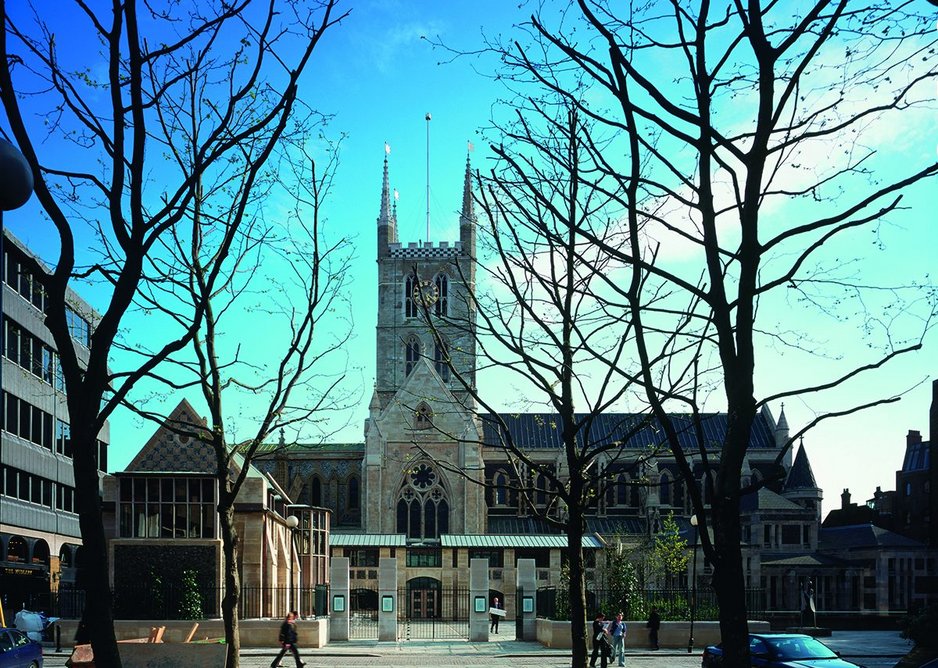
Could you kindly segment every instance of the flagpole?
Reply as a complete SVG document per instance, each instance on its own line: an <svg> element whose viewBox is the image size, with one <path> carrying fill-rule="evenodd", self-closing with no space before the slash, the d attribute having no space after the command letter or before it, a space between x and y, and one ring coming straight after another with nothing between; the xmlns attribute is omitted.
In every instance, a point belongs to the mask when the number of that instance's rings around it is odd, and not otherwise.
<svg viewBox="0 0 938 668"><path fill-rule="evenodd" d="M429 244L430 240L430 127L431 115L428 111L425 116L426 124L426 199L427 203L426 208L426 243Z"/></svg>

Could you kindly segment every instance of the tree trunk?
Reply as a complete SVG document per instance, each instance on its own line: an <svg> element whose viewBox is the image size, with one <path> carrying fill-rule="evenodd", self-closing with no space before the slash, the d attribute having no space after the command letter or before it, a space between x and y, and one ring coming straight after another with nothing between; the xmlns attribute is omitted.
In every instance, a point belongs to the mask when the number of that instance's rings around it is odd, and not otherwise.
<svg viewBox="0 0 938 668"><path fill-rule="evenodd" d="M226 665L230 668L238 668L239 664L240 642L238 609L241 593L240 576L238 570L238 558L239 537L234 522L234 514L232 506L219 507L218 515L223 544L224 594L222 601L222 610L228 656Z"/></svg>
<svg viewBox="0 0 938 668"><path fill-rule="evenodd" d="M725 499L713 513L715 562L714 575L714 586L719 606L719 619L723 651L723 665L727 668L749 668L748 620L740 542L741 535L739 519L739 505L738 496L732 496L732 501Z"/></svg>
<svg viewBox="0 0 938 668"><path fill-rule="evenodd" d="M584 525L582 509L577 504L570 507L567 531L569 575L569 586L568 591L570 615L570 624L572 655L572 668L583 668L587 665L588 654L586 638L586 620L585 577L582 546L582 541Z"/></svg>
<svg viewBox="0 0 938 668"><path fill-rule="evenodd" d="M82 621L91 643L96 665L117 668L121 666L114 628L114 615L109 573L108 549L103 525L97 459L97 434L75 426L95 424L96 413L84 416L73 412L72 425L73 467L75 478L75 498L82 539L82 550L81 575L85 594Z"/></svg>

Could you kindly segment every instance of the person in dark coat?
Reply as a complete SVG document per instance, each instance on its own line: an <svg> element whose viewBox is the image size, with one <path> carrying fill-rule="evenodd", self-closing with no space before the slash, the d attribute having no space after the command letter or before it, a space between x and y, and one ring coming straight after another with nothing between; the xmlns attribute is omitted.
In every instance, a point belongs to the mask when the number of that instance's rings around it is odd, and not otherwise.
<svg viewBox="0 0 938 668"><path fill-rule="evenodd" d="M608 659L611 653L611 645L605 623L605 618L603 613L598 613L592 624L591 636L592 642L592 649L589 666L595 667L597 657L600 657L600 664L601 668L606 668Z"/></svg>
<svg viewBox="0 0 938 668"><path fill-rule="evenodd" d="M300 658L297 646L297 637L296 622L297 614L295 611L287 614L285 620L281 626L279 636L279 640L281 644L281 650L272 663L270 668L275 668L280 665L280 661L287 651L291 651L293 655L297 668L301 668L306 665Z"/></svg>
<svg viewBox="0 0 938 668"><path fill-rule="evenodd" d="M650 616L646 624L646 626L649 630L650 645L652 650L659 650L659 641L658 637L661 620L656 608L652 608Z"/></svg>
<svg viewBox="0 0 938 668"><path fill-rule="evenodd" d="M491 621L490 632L498 633L499 622L500 620L500 615L494 614L490 614ZM494 597L491 608L500 610L504 609L498 597Z"/></svg>

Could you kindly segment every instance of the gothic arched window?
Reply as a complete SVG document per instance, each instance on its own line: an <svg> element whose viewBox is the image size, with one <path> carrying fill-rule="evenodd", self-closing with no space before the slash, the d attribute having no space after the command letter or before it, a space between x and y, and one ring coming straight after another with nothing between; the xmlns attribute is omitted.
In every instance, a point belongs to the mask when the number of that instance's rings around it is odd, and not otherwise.
<svg viewBox="0 0 938 668"><path fill-rule="evenodd" d="M310 485L310 491L311 505L316 506L322 506L322 486L320 478L317 476L313 476Z"/></svg>
<svg viewBox="0 0 938 668"><path fill-rule="evenodd" d="M536 479L534 497L535 505L539 507L543 507L547 506L548 491L548 480L546 474L539 474Z"/></svg>
<svg viewBox="0 0 938 668"><path fill-rule="evenodd" d="M498 472L494 477L494 493L493 495L494 505L504 506L508 504L508 495L507 476L502 472Z"/></svg>
<svg viewBox="0 0 938 668"><path fill-rule="evenodd" d="M408 275L405 281L404 297L405 311L405 317L410 318L417 317L419 313L417 303L413 300L413 295L416 284L414 277L412 275Z"/></svg>
<svg viewBox="0 0 938 668"><path fill-rule="evenodd" d="M359 486L359 481L357 476L351 476L348 482L348 509L358 509L360 501Z"/></svg>
<svg viewBox="0 0 938 668"><path fill-rule="evenodd" d="M665 471L661 476L660 483L660 505L665 506L671 506L671 482L670 475Z"/></svg>
<svg viewBox="0 0 938 668"><path fill-rule="evenodd" d="M422 461L405 473L399 494L397 505L397 532L406 534L409 539L435 539L448 531L449 510L446 491L439 476L429 461Z"/></svg>
<svg viewBox="0 0 938 668"><path fill-rule="evenodd" d="M435 315L440 316L444 316L448 315L448 277L444 274L438 274L435 280L435 284L437 291L438 298L434 305L435 309Z"/></svg>
<svg viewBox="0 0 938 668"><path fill-rule="evenodd" d="M618 474L616 481L616 505L621 506L626 506L628 502L628 483L625 474Z"/></svg>
<svg viewBox="0 0 938 668"><path fill-rule="evenodd" d="M420 356L420 343L416 336L412 336L407 339L405 346L405 375L409 375L415 368Z"/></svg>

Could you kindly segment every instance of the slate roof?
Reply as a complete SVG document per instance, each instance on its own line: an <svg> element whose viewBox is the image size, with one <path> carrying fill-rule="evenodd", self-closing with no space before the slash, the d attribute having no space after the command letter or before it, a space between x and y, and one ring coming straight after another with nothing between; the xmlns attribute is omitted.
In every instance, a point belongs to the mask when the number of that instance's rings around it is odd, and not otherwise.
<svg viewBox="0 0 938 668"><path fill-rule="evenodd" d="M612 516L602 517L595 517L591 516L586 518L587 531L604 535L613 535L617 534L626 535L643 535L646 531L646 522L643 518L633 517L616 517Z"/></svg>
<svg viewBox="0 0 938 668"><path fill-rule="evenodd" d="M797 504L766 488L760 488L757 492L744 495L740 499L740 512L754 512L758 510L781 511L802 511L806 510Z"/></svg>
<svg viewBox="0 0 938 668"><path fill-rule="evenodd" d="M488 520L488 532L491 534L543 534L560 533L560 529L539 518L533 517L526 517L489 515Z"/></svg>
<svg viewBox="0 0 938 668"><path fill-rule="evenodd" d="M918 471L926 471L930 469L929 441L921 441L920 442L909 444L907 447L902 467L902 472L906 473Z"/></svg>
<svg viewBox="0 0 938 668"><path fill-rule="evenodd" d="M659 422L641 413L604 413L594 418L588 438L593 445L604 445L618 441L628 449L667 448L665 436ZM559 449L561 445L560 421L558 414L544 413L500 413L511 439L516 446L526 449ZM727 429L728 416L724 413L701 414L701 428L706 447L714 451L720 448ZM776 449L774 431L763 414L758 413L754 422L749 448L762 449ZM692 416L687 413L672 416L678 431L678 437L682 447L689 450L698 450ZM507 440L499 437L503 433L493 414L482 415L484 445L492 447L502 447ZM583 419L587 414L576 414L577 420ZM585 438L581 430L580 439Z"/></svg>
<svg viewBox="0 0 938 668"><path fill-rule="evenodd" d="M789 491L793 490L808 489L812 490L818 488L811 466L808 459L805 447L802 442L789 473L784 486L784 490Z"/></svg>
<svg viewBox="0 0 938 668"><path fill-rule="evenodd" d="M835 527L821 527L819 534L819 550L834 550L890 547L895 548L911 548L924 547L923 543L871 524Z"/></svg>
<svg viewBox="0 0 938 668"><path fill-rule="evenodd" d="M774 555L767 553L763 553L761 560L762 566L779 566L792 567L796 566L819 567L842 567L848 564L844 560L822 554L814 553L802 553L786 555Z"/></svg>

